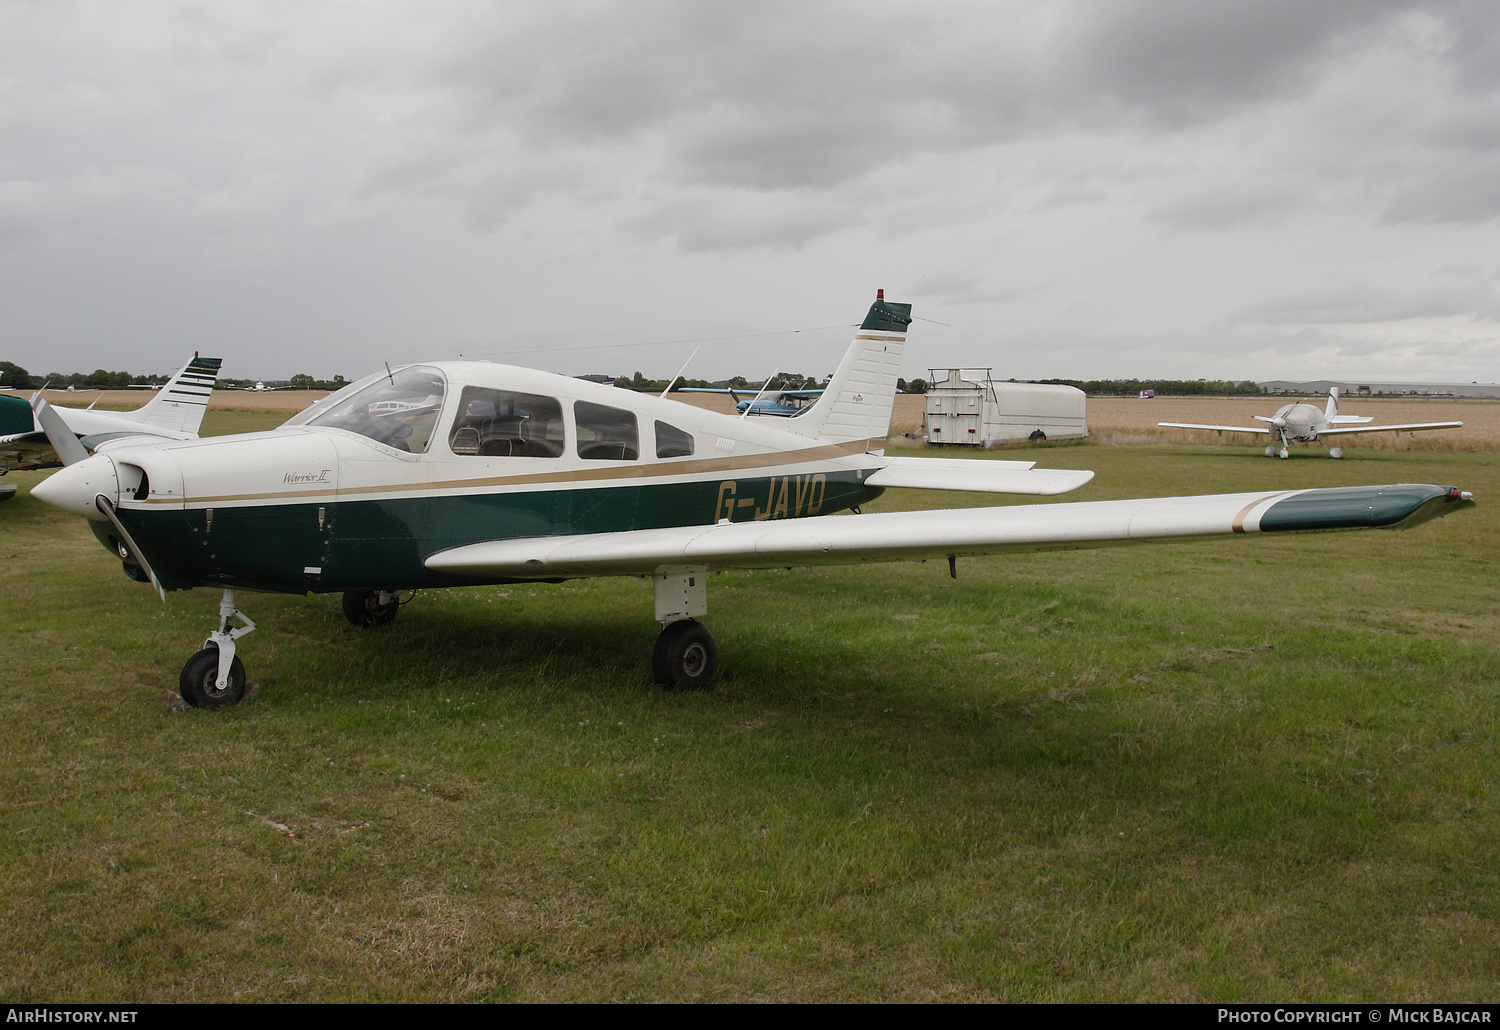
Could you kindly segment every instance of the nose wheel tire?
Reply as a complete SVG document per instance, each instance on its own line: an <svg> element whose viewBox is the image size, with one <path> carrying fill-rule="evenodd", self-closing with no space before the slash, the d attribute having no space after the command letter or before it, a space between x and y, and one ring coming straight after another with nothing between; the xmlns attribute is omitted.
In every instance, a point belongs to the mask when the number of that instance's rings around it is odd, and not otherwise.
<svg viewBox="0 0 1500 1030"><path fill-rule="evenodd" d="M698 687L712 678L716 663L716 647L711 633L705 626L693 620L683 620L669 623L659 636L654 649L652 663L654 676L657 683L669 689L689 689Z"/></svg>
<svg viewBox="0 0 1500 1030"><path fill-rule="evenodd" d="M1286 447L1282 447L1278 453L1279 458L1284 459L1289 459L1289 449Z"/></svg>
<svg viewBox="0 0 1500 1030"><path fill-rule="evenodd" d="M243 697L246 681L245 668L237 656L232 661L226 686L221 690L217 685L219 670L219 652L217 647L207 647L194 654L183 667L179 679L180 694L184 701L191 706L206 708L222 707L235 704Z"/></svg>
<svg viewBox="0 0 1500 1030"><path fill-rule="evenodd" d="M387 624L395 618L400 606L398 596L393 593L384 593L390 600L382 602L382 591L345 591L342 596L342 611L351 624L365 628Z"/></svg>

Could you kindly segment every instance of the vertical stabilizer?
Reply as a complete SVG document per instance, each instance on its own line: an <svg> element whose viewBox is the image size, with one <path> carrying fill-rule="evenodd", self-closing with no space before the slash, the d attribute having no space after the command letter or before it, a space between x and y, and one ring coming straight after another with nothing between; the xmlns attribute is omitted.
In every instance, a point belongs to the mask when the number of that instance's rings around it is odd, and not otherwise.
<svg viewBox="0 0 1500 1030"><path fill-rule="evenodd" d="M1330 387L1328 400L1325 409L1325 420L1330 423L1334 422L1338 413L1338 386Z"/></svg>
<svg viewBox="0 0 1500 1030"><path fill-rule="evenodd" d="M861 443L864 450L882 453L887 438L907 328L911 320L911 304L886 302L881 289L821 398L798 416L788 420L788 428L805 435L837 443Z"/></svg>
<svg viewBox="0 0 1500 1030"><path fill-rule="evenodd" d="M195 354L194 358L181 370L143 407L134 411L117 413L122 417L166 430L197 435L201 426L210 394L214 388L222 359L200 357Z"/></svg>

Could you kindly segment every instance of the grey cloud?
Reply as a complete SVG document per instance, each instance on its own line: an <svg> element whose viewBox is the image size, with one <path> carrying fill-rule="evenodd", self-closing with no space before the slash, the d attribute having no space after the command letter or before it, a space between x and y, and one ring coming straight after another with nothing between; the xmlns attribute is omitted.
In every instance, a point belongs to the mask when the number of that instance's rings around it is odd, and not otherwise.
<svg viewBox="0 0 1500 1030"><path fill-rule="evenodd" d="M682 195L657 204L651 212L635 220L630 227L647 236L672 236L683 249L692 252L765 247L776 249L800 248L817 237L864 220L840 202L831 204L806 192L795 196L781 196L748 191L684 190Z"/></svg>
<svg viewBox="0 0 1500 1030"><path fill-rule="evenodd" d="M653 129L672 129L680 171L699 181L752 188L823 187L856 177L875 159L895 160L914 147L967 149L1078 124L1096 125L1137 117L1175 125L1209 120L1271 97L1305 93L1340 55L1385 33L1392 15L1416 4L1359 0L1310 4L1295 0L1249 5L1144 2L1061 5L1051 20L1022 5L955 6L919 23L904 5L790 5L716 7L687 3L591 7L587 17L536 16L523 23L497 23L478 33L460 61L448 63L438 72L480 121L496 117L510 120L542 146L565 140L618 139Z"/></svg>
<svg viewBox="0 0 1500 1030"><path fill-rule="evenodd" d="M1151 213L1154 220L1177 227L1199 229L1218 229L1251 224L1263 226L1280 219L1307 205L1311 199L1305 183L1267 183L1239 180L1225 180L1186 195L1173 197L1157 205Z"/></svg>
<svg viewBox="0 0 1500 1030"><path fill-rule="evenodd" d="M1135 0L1099 6L1100 17L1084 22L1066 46L1066 73L1085 82L1100 96L1132 109L1169 121L1196 121L1253 102L1305 91L1322 72L1329 58L1378 32L1390 14L1419 5L1401 0L1327 0L1313 4L1297 0L1265 0L1252 4L1208 4L1186 0Z"/></svg>
<svg viewBox="0 0 1500 1030"><path fill-rule="evenodd" d="M1231 321L1272 325L1357 325L1460 316L1500 319L1500 278L1492 271L1487 273L1474 269L1457 269L1435 274L1417 282L1382 285L1371 282L1346 282L1271 298L1233 313Z"/></svg>
<svg viewBox="0 0 1500 1030"><path fill-rule="evenodd" d="M1438 162L1413 182L1400 187L1381 216L1385 224L1417 223L1472 223L1488 221L1500 215L1500 155L1491 158L1460 163Z"/></svg>

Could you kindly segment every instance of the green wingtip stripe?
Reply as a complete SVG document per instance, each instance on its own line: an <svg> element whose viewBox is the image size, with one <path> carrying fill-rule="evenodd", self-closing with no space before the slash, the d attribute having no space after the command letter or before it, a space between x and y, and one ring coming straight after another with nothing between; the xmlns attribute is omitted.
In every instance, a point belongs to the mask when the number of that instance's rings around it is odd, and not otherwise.
<svg viewBox="0 0 1500 1030"><path fill-rule="evenodd" d="M1422 484L1398 484L1400 485L1318 489L1303 492L1273 504L1259 520L1260 532L1286 532L1362 528L1385 528L1415 524L1473 504L1451 500L1453 488Z"/></svg>

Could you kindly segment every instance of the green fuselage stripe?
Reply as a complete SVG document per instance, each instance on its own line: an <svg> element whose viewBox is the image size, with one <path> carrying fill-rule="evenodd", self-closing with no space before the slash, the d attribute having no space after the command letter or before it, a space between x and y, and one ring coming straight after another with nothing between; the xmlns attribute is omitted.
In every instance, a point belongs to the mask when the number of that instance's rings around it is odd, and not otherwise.
<svg viewBox="0 0 1500 1030"><path fill-rule="evenodd" d="M566 489L284 504L227 506L210 509L154 509L124 506L117 511L167 589L212 586L294 593L465 585L478 580L428 571L423 561L436 551L491 540L617 532L732 522L825 515L867 502L882 491L865 485L858 471ZM91 523L100 539L108 545L109 524Z"/></svg>

